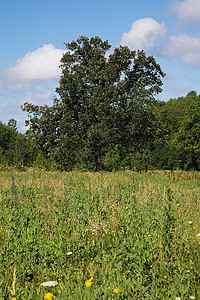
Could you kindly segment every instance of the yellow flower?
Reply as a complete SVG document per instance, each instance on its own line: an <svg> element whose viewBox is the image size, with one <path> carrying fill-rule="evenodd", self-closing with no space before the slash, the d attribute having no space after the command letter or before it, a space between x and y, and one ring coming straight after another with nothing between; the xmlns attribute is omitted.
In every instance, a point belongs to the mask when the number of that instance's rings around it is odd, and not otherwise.
<svg viewBox="0 0 200 300"><path fill-rule="evenodd" d="M48 199L52 196L48 195L47 198Z"/></svg>
<svg viewBox="0 0 200 300"><path fill-rule="evenodd" d="M35 187L37 186L33 186L33 189L37 188Z"/></svg>
<svg viewBox="0 0 200 300"><path fill-rule="evenodd" d="M176 206L180 206L179 202L177 205L176 203Z"/></svg>
<svg viewBox="0 0 200 300"><path fill-rule="evenodd" d="M125 208L128 209L128 207Z"/></svg>
<svg viewBox="0 0 200 300"><path fill-rule="evenodd" d="M12 297L11 300L16 300L16 298L14 297Z"/></svg>
<svg viewBox="0 0 200 300"><path fill-rule="evenodd" d="M86 287L87 287L91 286L93 281L93 277L91 278L85 282Z"/></svg>
<svg viewBox="0 0 200 300"><path fill-rule="evenodd" d="M72 220L70 219L68 219L68 222Z"/></svg>
<svg viewBox="0 0 200 300"><path fill-rule="evenodd" d="M113 292L117 294L119 291L119 289L117 287L116 290L115 288Z"/></svg>
<svg viewBox="0 0 200 300"><path fill-rule="evenodd" d="M49 292L45 294L44 299L45 300L51 300L51 299L53 295L53 294Z"/></svg>

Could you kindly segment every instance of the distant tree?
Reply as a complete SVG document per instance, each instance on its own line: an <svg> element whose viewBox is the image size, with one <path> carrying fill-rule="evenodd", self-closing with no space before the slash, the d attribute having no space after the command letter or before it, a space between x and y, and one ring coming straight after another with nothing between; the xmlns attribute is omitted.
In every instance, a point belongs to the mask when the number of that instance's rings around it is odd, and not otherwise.
<svg viewBox="0 0 200 300"><path fill-rule="evenodd" d="M150 107L155 105L155 95L162 91L162 79L165 75L153 57L146 55L144 51L132 51L122 46L115 48L112 54L108 55L107 52L111 47L107 41L103 41L98 37L89 38L81 35L77 40L65 44L68 50L61 59L61 65L62 73L59 86L56 90L60 97L59 99L55 98L52 107L44 106L37 106L25 102L22 109L30 114L27 123L29 127L29 133L37 145L47 157L52 156L65 169L76 167L93 168L97 170L102 168L109 156L114 158L115 163L138 147L138 151L147 146L147 142L151 137Z"/></svg>
<svg viewBox="0 0 200 300"><path fill-rule="evenodd" d="M152 153L153 164L157 166L157 168L171 168L169 169L177 168L181 168L185 165L185 161L183 156L180 155L179 156L177 150L178 145L176 145L177 139L175 143L175 135L176 137L179 131L180 134L180 129L184 122L188 117L188 111L194 106L196 106L198 101L199 101L199 97L195 91L190 91L186 96L172 99L168 100L170 101L160 103L155 109L155 113L157 120L158 127L160 134L160 138L155 140L154 145L154 150Z"/></svg>
<svg viewBox="0 0 200 300"><path fill-rule="evenodd" d="M14 155L15 139L16 141L17 133L18 135L16 128L16 122L13 118L12 120L9 120L8 125L6 125L1 122L0 123L0 141L1 155L7 163L12 163Z"/></svg>
<svg viewBox="0 0 200 300"><path fill-rule="evenodd" d="M18 164L25 165L33 163L33 161L36 155L37 155L37 151L36 146L32 143L31 139L26 136L27 135L22 134L17 131L17 121L13 119L10 119L7 125L0 122L0 163L5 164Z"/></svg>
<svg viewBox="0 0 200 300"><path fill-rule="evenodd" d="M171 99L165 103L166 104L161 107L160 113L159 111L160 116L168 131L168 134L176 132L178 128L180 123L183 120L186 113L190 106L191 106L197 101L198 97L196 92L195 91L191 91L184 97L180 97Z"/></svg>
<svg viewBox="0 0 200 300"><path fill-rule="evenodd" d="M187 111L181 123L178 130L174 135L170 142L171 148L171 160L173 159L176 165L177 166L183 169L193 169L200 170L200 97Z"/></svg>
<svg viewBox="0 0 200 300"><path fill-rule="evenodd" d="M37 148L34 144L30 138L23 134L19 133L18 134L15 141L14 148L14 152L13 163L17 163L25 166L29 164L29 165L33 164L33 163L36 158L38 153Z"/></svg>

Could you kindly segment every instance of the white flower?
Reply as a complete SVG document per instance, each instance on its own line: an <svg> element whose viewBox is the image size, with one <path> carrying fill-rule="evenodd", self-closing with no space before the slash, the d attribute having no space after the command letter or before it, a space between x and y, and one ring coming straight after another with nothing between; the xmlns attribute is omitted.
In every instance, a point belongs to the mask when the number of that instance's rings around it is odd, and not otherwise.
<svg viewBox="0 0 200 300"><path fill-rule="evenodd" d="M58 284L58 282L56 281L49 281L45 282L39 285L44 286L50 286L48 287L53 286L54 286Z"/></svg>
<svg viewBox="0 0 200 300"><path fill-rule="evenodd" d="M200 233L198 233L197 236L200 237Z"/></svg>
<svg viewBox="0 0 200 300"><path fill-rule="evenodd" d="M65 254L70 255L72 254L72 252L68 252Z"/></svg>

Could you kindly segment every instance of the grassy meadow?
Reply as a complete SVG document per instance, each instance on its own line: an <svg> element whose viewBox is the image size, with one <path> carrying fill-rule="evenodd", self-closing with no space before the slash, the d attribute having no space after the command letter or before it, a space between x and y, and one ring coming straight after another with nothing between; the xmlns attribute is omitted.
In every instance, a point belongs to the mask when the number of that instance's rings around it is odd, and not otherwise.
<svg viewBox="0 0 200 300"><path fill-rule="evenodd" d="M172 299L176 300L191 299L200 299L200 230L200 174L193 172L157 172L139 173L126 171L122 172L102 173L78 172L50 172L33 169L19 172L14 170L0 171L0 209L1 213L0 226L0 299L34 300L51 299L65 300L70 299ZM56 286L41 286L42 282L57 281Z"/></svg>

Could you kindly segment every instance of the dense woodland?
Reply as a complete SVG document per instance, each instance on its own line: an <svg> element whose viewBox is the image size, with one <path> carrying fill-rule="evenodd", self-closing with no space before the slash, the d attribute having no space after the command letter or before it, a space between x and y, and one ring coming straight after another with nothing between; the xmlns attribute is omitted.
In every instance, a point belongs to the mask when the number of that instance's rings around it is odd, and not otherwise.
<svg viewBox="0 0 200 300"><path fill-rule="evenodd" d="M55 89L60 98L54 98L52 106L39 106L28 103L24 103L22 110L29 114L26 123L28 127L26 134L22 134L17 131L17 125L14 119L9 120L8 124L0 123L0 162L1 166L16 165L25 167L34 166L48 169L71 170L75 169L84 170L105 170L109 171L123 169L146 170L151 169L167 169L200 170L200 96L194 91L190 91L186 96L170 99L166 102L158 100L159 94L162 90L162 80L165 75L160 66L152 56L147 56L144 51L132 51L125 47L116 47L108 57L107 52L111 47L107 41L103 41L98 37L89 38L81 35L76 41L65 44L68 51L63 56L60 67L62 71L59 87Z"/></svg>

